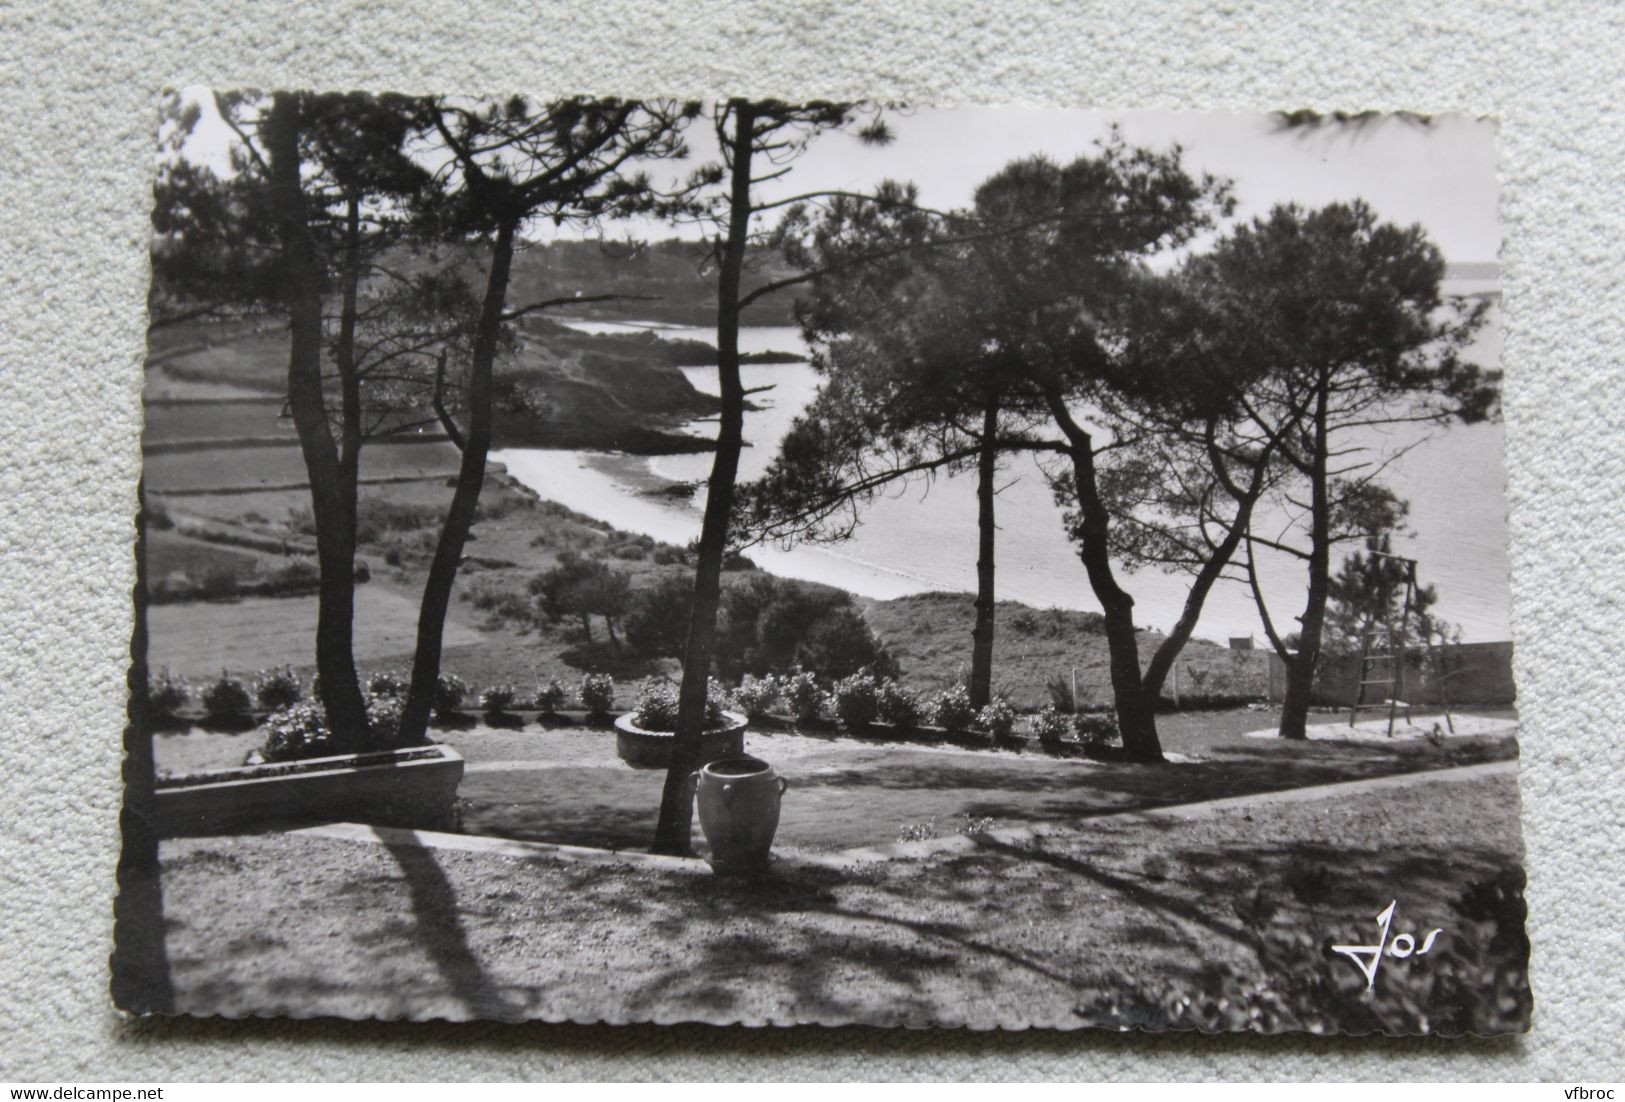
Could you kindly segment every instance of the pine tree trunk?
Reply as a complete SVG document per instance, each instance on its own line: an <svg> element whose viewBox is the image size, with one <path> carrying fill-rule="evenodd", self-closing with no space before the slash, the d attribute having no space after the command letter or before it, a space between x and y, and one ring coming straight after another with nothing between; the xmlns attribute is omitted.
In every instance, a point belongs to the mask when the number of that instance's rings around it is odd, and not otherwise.
<svg viewBox="0 0 1625 1102"><path fill-rule="evenodd" d="M1052 414L1067 438L1079 508L1079 554L1094 594L1101 604L1109 658L1109 670L1120 732L1127 757L1137 762L1162 762L1163 758L1155 720L1156 694L1148 694L1142 678L1133 616L1134 600L1116 581L1109 553L1109 513L1098 491L1092 439L1072 418L1060 393L1046 394Z"/></svg>
<svg viewBox="0 0 1625 1102"><path fill-rule="evenodd" d="M977 565L977 590L969 691L972 708L980 709L990 702L992 694L992 674L996 608L995 577L996 524L995 501L997 462L996 440L999 406L996 398L991 395L984 409L982 443L978 458L978 481L977 485L979 550Z"/></svg>
<svg viewBox="0 0 1625 1102"><path fill-rule="evenodd" d="M695 772L698 768L711 663L715 649L721 593L720 581L743 436L744 391L739 372L740 285L749 232L752 142L755 114L750 104L741 102L733 105L734 131L731 141L731 187L728 234L723 244L718 286L717 345L721 405L719 430L696 560L694 599L684 653L677 725L670 762L664 784L653 850L657 853L687 855L691 849Z"/></svg>
<svg viewBox="0 0 1625 1102"><path fill-rule="evenodd" d="M1155 652L1147 666L1143 680L1144 691L1154 700L1158 698L1169 672L1193 633L1208 595L1239 547L1248 529L1256 498L1249 498L1238 503L1237 512L1225 535L1213 549L1198 571L1187 594L1180 618Z"/></svg>
<svg viewBox="0 0 1625 1102"><path fill-rule="evenodd" d="M506 302L517 222L506 218L497 231L471 360L468 397L468 421L456 485L424 587L411 680L401 721L400 740L407 746L425 739L440 670L444 623L467 538L473 522L482 486L492 437L493 403L493 370Z"/></svg>
<svg viewBox="0 0 1625 1102"><path fill-rule="evenodd" d="M294 94L277 93L263 129L270 158L270 190L282 253L281 291L290 319L288 398L310 484L320 577L315 652L321 700L336 747L353 750L366 744L367 718L353 657L355 517L355 477L346 477L346 459L353 461L353 448L343 457L332 435L322 385L322 276L308 224L301 175L299 100Z"/></svg>
<svg viewBox="0 0 1625 1102"><path fill-rule="evenodd" d="M1323 375L1317 399L1314 429L1314 451L1311 461L1311 540L1305 609L1300 619L1299 645L1296 654L1287 665L1287 678L1279 733L1282 738L1297 740L1307 739L1307 720L1321 647L1326 608L1330 587L1330 489L1328 483L1329 446L1327 436L1328 383Z"/></svg>

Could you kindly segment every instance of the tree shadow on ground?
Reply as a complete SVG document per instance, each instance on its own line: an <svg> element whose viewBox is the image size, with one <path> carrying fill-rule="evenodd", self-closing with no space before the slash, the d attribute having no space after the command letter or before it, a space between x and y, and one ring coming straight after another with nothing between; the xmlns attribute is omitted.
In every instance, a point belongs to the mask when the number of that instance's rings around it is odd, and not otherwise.
<svg viewBox="0 0 1625 1102"><path fill-rule="evenodd" d="M689 940L698 958L652 975L627 1001L638 1012L669 1011L674 1001L702 1008L713 1015L747 1014L752 998L768 991L783 1020L852 1020L881 1025L930 1024L941 1010L929 987L943 976L991 987L991 977L961 975L964 956L951 942L963 932L950 924L939 924L943 938L914 938L907 922L886 914L869 914L843 906L835 889L866 881L866 876L798 865L755 877L695 878L670 886L679 903L672 915L654 924L660 937L677 941L692 931L696 914L725 933L722 937Z"/></svg>
<svg viewBox="0 0 1625 1102"><path fill-rule="evenodd" d="M462 832L523 840L611 849L644 849L652 843L663 774L588 767L563 767L547 770L479 773L466 777L458 792L463 801Z"/></svg>
<svg viewBox="0 0 1625 1102"><path fill-rule="evenodd" d="M1198 762L1158 765L1113 765L1064 775L1024 776L997 772L985 777L979 788L987 795L967 805L966 813L1003 820L1060 821L1431 770L1512 758L1516 749L1505 740L1485 739L1473 745L1438 750L1430 746L1370 746L1359 744L1281 748L1224 747L1222 756ZM930 767L917 770L911 788L971 787L963 770ZM1043 799L998 800L997 791L1018 794L1046 793Z"/></svg>
<svg viewBox="0 0 1625 1102"><path fill-rule="evenodd" d="M475 1016L515 1021L525 1016L525 1007L497 988L469 944L462 926L453 889L430 849L413 843L393 841L379 835L379 839L402 870L410 892L416 938L428 954L456 998Z"/></svg>
<svg viewBox="0 0 1625 1102"><path fill-rule="evenodd" d="M754 880L693 879L670 888L680 904L654 927L661 939L688 939L689 959L650 977L631 1004L656 1011L688 998L710 1015L761 1013L764 1001L804 1020L853 1019L878 1024L928 1024L961 1011L974 1020L988 1005L1019 1018L1021 1005L1042 1006L1052 1024L1139 1025L1160 1030L1178 1022L1172 999L1202 996L1218 1001L1237 988L1325 976L1319 996L1293 1006L1292 1013L1327 1012L1361 1022L1357 996L1363 984L1325 945L1364 938L1390 893L1406 901L1408 923L1452 924L1462 892L1506 866L1508 854L1494 845L1459 847L1451 841L1338 845L1316 841L1237 846L1226 842L1179 845L1189 824L1140 824L1080 855L973 835L976 851L936 864L932 876L891 876L884 868L783 867ZM1051 921L1077 924L1070 942L1024 936L1042 888L1058 891L1074 907ZM1316 889L1313 868L1331 863L1335 875ZM1437 1008L1452 1005L1443 987L1429 995ZM696 922L726 937L696 936ZM1158 853L1168 868L1145 871ZM1372 885L1381 884L1382 901L1372 906ZM1076 912L1079 901L1092 901L1087 917ZM1005 997L1025 988L1027 1004Z"/></svg>

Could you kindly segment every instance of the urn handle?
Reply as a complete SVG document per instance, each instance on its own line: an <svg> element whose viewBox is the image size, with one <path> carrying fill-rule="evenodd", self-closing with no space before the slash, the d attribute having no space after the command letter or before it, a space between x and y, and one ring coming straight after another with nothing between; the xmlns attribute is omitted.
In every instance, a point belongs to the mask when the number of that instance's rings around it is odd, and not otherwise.
<svg viewBox="0 0 1625 1102"><path fill-rule="evenodd" d="M784 795L788 787L788 782L786 778L782 777L778 777L777 780L780 798Z"/></svg>

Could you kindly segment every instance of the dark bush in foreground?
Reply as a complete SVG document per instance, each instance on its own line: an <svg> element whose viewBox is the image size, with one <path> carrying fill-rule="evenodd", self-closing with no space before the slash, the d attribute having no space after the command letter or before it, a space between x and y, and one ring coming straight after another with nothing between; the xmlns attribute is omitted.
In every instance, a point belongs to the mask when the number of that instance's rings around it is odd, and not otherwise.
<svg viewBox="0 0 1625 1102"><path fill-rule="evenodd" d="M324 712L319 705L312 702L296 704L273 713L266 721L267 738L260 752L266 762L285 762L332 754L330 735L326 725Z"/></svg>
<svg viewBox="0 0 1625 1102"><path fill-rule="evenodd" d="M646 731L672 731L676 729L679 711L680 685L666 678L649 678L642 683L633 712L633 722ZM709 682L706 701L705 722L708 727L720 724L723 718L723 696L719 684L714 679Z"/></svg>
<svg viewBox="0 0 1625 1102"><path fill-rule="evenodd" d="M1086 754L1093 756L1107 755L1122 747L1122 738L1115 711L1079 713L1074 717L1074 730Z"/></svg>
<svg viewBox="0 0 1625 1102"><path fill-rule="evenodd" d="M754 720L769 714L780 699L781 693L778 679L770 675L760 678L747 674L728 697L728 706Z"/></svg>
<svg viewBox="0 0 1625 1102"><path fill-rule="evenodd" d="M468 686L463 680L454 674L442 673L437 680L433 696L433 710L440 715L447 715L455 713L459 710L468 694Z"/></svg>
<svg viewBox="0 0 1625 1102"><path fill-rule="evenodd" d="M877 707L880 719L903 731L911 731L918 727L922 718L922 706L916 694L905 688L894 679L888 678L880 683L877 692Z"/></svg>
<svg viewBox="0 0 1625 1102"><path fill-rule="evenodd" d="M368 749L395 749L400 745L399 732L404 706L404 700L398 696L372 696L367 699L367 714L371 744Z"/></svg>
<svg viewBox="0 0 1625 1102"><path fill-rule="evenodd" d="M256 677L254 685L255 697L261 707L268 710L275 710L297 703L302 697L302 686L289 667L263 671Z"/></svg>
<svg viewBox="0 0 1625 1102"><path fill-rule="evenodd" d="M977 712L972 708L968 689L962 685L954 685L939 692L931 699L927 712L931 723L952 732L960 732L970 729Z"/></svg>
<svg viewBox="0 0 1625 1102"><path fill-rule="evenodd" d="M614 681L610 675L598 673L589 673L583 677L579 689L579 699L590 714L603 715L609 713L614 704Z"/></svg>
<svg viewBox="0 0 1625 1102"><path fill-rule="evenodd" d="M849 729L861 730L879 718L879 695L877 679L869 670L861 670L840 680L834 685L832 693L835 711L838 719Z"/></svg>
<svg viewBox="0 0 1625 1102"><path fill-rule="evenodd" d="M489 716L502 716L507 714L514 704L516 697L516 691L513 685L503 684L485 689L480 695L480 706L482 714Z"/></svg>
<svg viewBox="0 0 1625 1102"><path fill-rule="evenodd" d="M783 697L797 723L807 723L821 719L829 703L828 697L813 674L807 671L799 671L783 679Z"/></svg>
<svg viewBox="0 0 1625 1102"><path fill-rule="evenodd" d="M156 677L149 676L147 691L147 705L153 717L159 719L170 719L191 700L191 689L184 680L171 674L167 667L162 669Z"/></svg>
<svg viewBox="0 0 1625 1102"><path fill-rule="evenodd" d="M243 681L229 677L223 670L221 676L203 691L201 699L205 715L210 720L229 720L240 719L248 714L252 706L252 699Z"/></svg>
<svg viewBox="0 0 1625 1102"><path fill-rule="evenodd" d="M1008 701L1002 697L994 699L978 711L975 723L976 728L1000 739L1009 738L1013 732L1016 720L1016 713Z"/></svg>
<svg viewBox="0 0 1625 1102"><path fill-rule="evenodd" d="M1028 718L1028 728L1030 732L1046 750L1054 750L1060 747L1064 737L1072 728L1072 722L1069 716L1051 704L1042 711Z"/></svg>
<svg viewBox="0 0 1625 1102"><path fill-rule="evenodd" d="M260 758L267 762L285 762L343 754L401 749L400 725L404 704L400 697L371 695L366 698L368 729L356 738L342 744L334 739L327 725L324 710L316 701L301 702L273 712L265 721L267 736L259 751Z"/></svg>
<svg viewBox="0 0 1625 1102"><path fill-rule="evenodd" d="M407 687L406 680L400 675L387 671L378 671L369 675L366 684L366 689L370 694L382 696L398 696L405 692Z"/></svg>
<svg viewBox="0 0 1625 1102"><path fill-rule="evenodd" d="M566 703L568 696L567 690L554 678L550 678L545 685L539 686L536 697L536 705L539 711L546 715L556 714Z"/></svg>

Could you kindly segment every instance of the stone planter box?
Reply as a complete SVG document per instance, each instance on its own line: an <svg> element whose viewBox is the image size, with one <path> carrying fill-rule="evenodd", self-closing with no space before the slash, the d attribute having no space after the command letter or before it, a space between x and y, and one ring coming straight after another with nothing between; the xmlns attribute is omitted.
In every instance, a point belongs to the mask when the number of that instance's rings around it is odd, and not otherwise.
<svg viewBox="0 0 1625 1102"><path fill-rule="evenodd" d="M665 768L670 764L674 733L669 731L651 731L641 728L633 721L632 713L626 713L615 720L618 755L627 763L637 768ZM733 712L723 712L724 726L703 733L699 764L742 755L748 720L744 715Z"/></svg>
<svg viewBox="0 0 1625 1102"><path fill-rule="evenodd" d="M449 746L433 745L385 752L317 758L296 762L251 766L159 781L154 795L159 836L201 835L240 832L270 826L346 821L420 829L446 829L455 825L456 792L464 771L464 759Z"/></svg>

